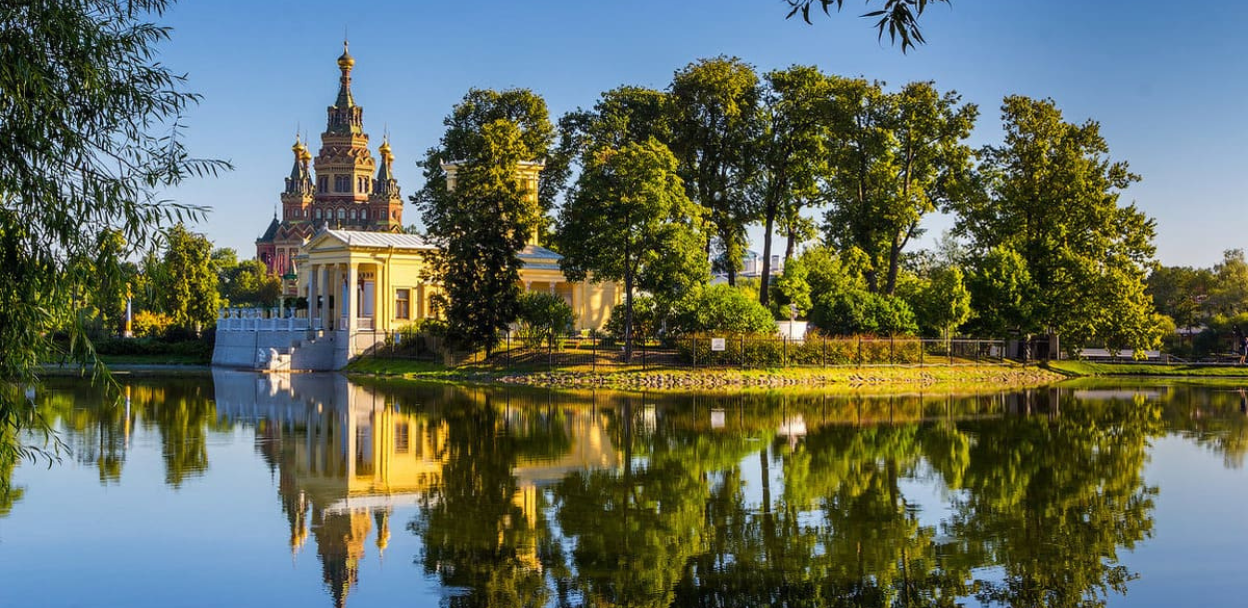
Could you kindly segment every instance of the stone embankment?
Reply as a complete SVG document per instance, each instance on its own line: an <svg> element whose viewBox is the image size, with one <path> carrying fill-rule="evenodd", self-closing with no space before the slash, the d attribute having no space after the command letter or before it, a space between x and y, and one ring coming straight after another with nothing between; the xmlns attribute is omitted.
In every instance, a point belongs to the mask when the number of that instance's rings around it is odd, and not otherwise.
<svg viewBox="0 0 1248 608"><path fill-rule="evenodd" d="M684 371L596 373L586 372L544 372L521 374L506 374L489 378L495 383L575 389L607 388L625 390L714 390L810 388L923 388L941 385L988 386L1028 386L1060 381L1062 376L1034 367L974 366L939 368L892 368L846 369L795 373L759 371L688 372Z"/></svg>

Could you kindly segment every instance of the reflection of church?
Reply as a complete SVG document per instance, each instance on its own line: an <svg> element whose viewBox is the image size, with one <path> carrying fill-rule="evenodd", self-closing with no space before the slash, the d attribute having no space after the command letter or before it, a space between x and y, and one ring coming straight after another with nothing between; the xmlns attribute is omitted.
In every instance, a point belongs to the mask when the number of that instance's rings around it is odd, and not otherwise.
<svg viewBox="0 0 1248 608"><path fill-rule="evenodd" d="M255 426L257 446L263 457L278 472L278 493L289 524L291 555L297 555L311 535L322 567L322 577L337 606L345 606L348 593L358 582L359 571L370 537L381 557L390 541L392 513L428 504L442 480L442 471L449 458L447 421L424 413L406 413L384 395L348 382L344 376L315 374L269 375L213 370L217 411L222 418ZM518 460L512 470L518 488L512 500L525 516L516 525L534 526L539 488L558 482L571 471L621 466L621 461L608 438L601 417L587 412L573 412L564 423L571 441L562 454L542 459ZM525 428L526 417L540 415L531 408L508 408L498 420L514 429Z"/></svg>

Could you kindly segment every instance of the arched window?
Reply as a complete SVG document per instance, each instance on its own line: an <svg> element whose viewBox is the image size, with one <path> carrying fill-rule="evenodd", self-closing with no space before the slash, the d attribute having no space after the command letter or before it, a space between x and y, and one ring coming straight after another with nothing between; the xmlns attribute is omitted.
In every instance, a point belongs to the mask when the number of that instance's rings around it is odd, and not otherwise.
<svg viewBox="0 0 1248 608"><path fill-rule="evenodd" d="M346 214L345 209L341 208L337 208L337 219L342 220L346 218Z"/></svg>
<svg viewBox="0 0 1248 608"><path fill-rule="evenodd" d="M323 214L322 209L318 208L315 211L315 219L323 219Z"/></svg>
<svg viewBox="0 0 1248 608"><path fill-rule="evenodd" d="M357 218L357 211L354 209L352 209L349 214L349 216L350 220L355 221Z"/></svg>

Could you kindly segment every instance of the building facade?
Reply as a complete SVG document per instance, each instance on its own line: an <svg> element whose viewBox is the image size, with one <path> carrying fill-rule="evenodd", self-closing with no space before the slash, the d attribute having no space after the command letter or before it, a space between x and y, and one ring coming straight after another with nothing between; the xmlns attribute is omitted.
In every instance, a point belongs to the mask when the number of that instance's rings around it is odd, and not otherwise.
<svg viewBox="0 0 1248 608"><path fill-rule="evenodd" d="M369 149L369 137L363 127L363 108L355 102L351 89L351 73L355 63L344 41L344 51L337 61L340 73L338 93L334 104L328 107L326 129L321 135L321 147L314 158L306 144L297 137L292 149L293 165L280 198L282 208L256 243L256 258L265 263L271 274L292 277L298 272L293 263L301 246L319 230L324 228L393 233L401 232L403 204L399 187L393 176L393 156L388 140L383 139L376 160ZM297 296L296 281L287 278L282 290L285 296Z"/></svg>

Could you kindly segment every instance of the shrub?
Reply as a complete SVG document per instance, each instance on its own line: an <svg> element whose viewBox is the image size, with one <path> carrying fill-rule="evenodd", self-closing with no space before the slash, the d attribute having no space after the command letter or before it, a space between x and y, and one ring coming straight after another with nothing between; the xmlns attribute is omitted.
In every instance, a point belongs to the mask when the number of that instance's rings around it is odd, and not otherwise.
<svg viewBox="0 0 1248 608"><path fill-rule="evenodd" d="M918 332L914 314L908 305L900 298L858 290L831 292L818 296L810 316L817 326L830 333L841 335L868 334L891 335L912 335Z"/></svg>
<svg viewBox="0 0 1248 608"><path fill-rule="evenodd" d="M163 336L172 324L172 318L165 314L157 312L144 311L140 311L134 314L131 324L131 330L135 338Z"/></svg>
<svg viewBox="0 0 1248 608"><path fill-rule="evenodd" d="M653 297L647 296L639 296L634 298L633 305L633 331L634 341L649 340L656 339L661 322L657 310L657 305ZM622 342L624 338L624 329L626 310L625 305L622 303L613 307L609 318L604 328L607 335L613 340Z"/></svg>
<svg viewBox="0 0 1248 608"><path fill-rule="evenodd" d="M774 334L777 328L773 315L763 306L743 292L727 285L712 285L693 290L690 294L676 303L670 330L673 335L684 335L715 331L739 334Z"/></svg>
<svg viewBox="0 0 1248 608"><path fill-rule="evenodd" d="M919 339L880 337L868 335L845 337L811 336L804 340L784 340L773 335L761 334L725 334L702 333L683 336L675 341L677 353L682 363L703 366L760 367L839 365L916 364L922 360L922 344ZM725 350L712 351L712 338L725 338Z"/></svg>
<svg viewBox="0 0 1248 608"><path fill-rule="evenodd" d="M534 348L550 342L557 336L569 330L573 322L573 311L563 298L553 294L537 292L531 292L520 295L519 332L519 337L527 347Z"/></svg>

